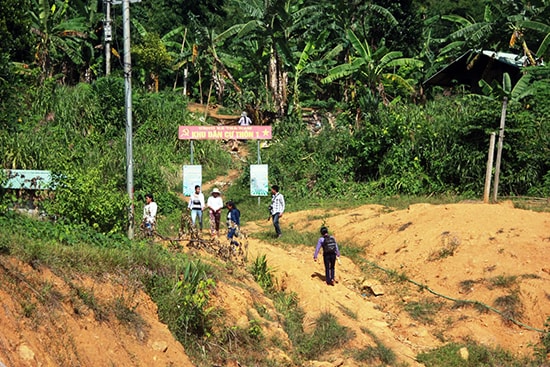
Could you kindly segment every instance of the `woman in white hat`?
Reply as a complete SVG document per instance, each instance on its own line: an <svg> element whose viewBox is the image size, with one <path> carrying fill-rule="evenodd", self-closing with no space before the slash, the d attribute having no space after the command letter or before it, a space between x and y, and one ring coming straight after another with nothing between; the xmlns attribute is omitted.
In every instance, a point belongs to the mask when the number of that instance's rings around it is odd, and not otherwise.
<svg viewBox="0 0 550 367"><path fill-rule="evenodd" d="M221 212L224 206L219 189L214 188L210 196L207 201L207 206L209 210L210 223L211 235L216 237L219 233L220 221L221 216Z"/></svg>

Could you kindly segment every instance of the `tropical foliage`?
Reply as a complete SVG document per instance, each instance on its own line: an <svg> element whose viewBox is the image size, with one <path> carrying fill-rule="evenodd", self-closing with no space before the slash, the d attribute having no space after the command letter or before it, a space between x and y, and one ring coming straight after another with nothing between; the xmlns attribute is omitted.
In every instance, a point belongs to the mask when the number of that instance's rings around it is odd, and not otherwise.
<svg viewBox="0 0 550 367"><path fill-rule="evenodd" d="M245 109L253 113L255 123L272 124L275 139L260 153L270 169L270 180L283 186L289 197L351 195L357 198L375 195L413 194L418 195L451 193L481 196L486 166L489 134L498 128L503 96L509 98L500 195L548 195L550 178L548 96L550 92L548 68L541 61L548 57L550 7L544 1L526 2L518 0L477 3L465 0L457 2L405 1L400 8L384 0L365 2L350 0L313 2L308 0L266 1L220 1L131 3L134 89L133 93L135 194L139 201L148 190L154 192L165 215L179 208L180 165L188 160L188 142L177 140L177 125L217 123L186 111L188 102L217 103L236 113ZM102 12L106 11L105 2L72 0L32 0L17 8L9 4L1 8L2 70L0 153L3 168L48 169L56 173L58 188L56 195L40 198L50 214L68 221L85 223L104 233L123 231L125 226L126 188L124 84L122 62L114 63L112 76L104 77ZM480 89L488 99L475 96L467 85L445 90L435 86L427 90L421 82L470 47L525 54L536 66L522 68L523 76L514 86L506 73L498 83L481 83ZM231 157L218 142L196 142L194 157L205 167L205 178L225 173L231 165ZM121 4L112 4L114 56L122 54ZM235 190L246 190L246 169Z"/></svg>

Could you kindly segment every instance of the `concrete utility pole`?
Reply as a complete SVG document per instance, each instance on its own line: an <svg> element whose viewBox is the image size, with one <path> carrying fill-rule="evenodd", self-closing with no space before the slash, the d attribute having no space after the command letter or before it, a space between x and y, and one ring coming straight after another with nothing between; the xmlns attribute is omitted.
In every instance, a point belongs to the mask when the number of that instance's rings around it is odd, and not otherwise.
<svg viewBox="0 0 550 367"><path fill-rule="evenodd" d="M127 181L127 191L129 199L128 232L128 238L133 240L134 234L134 197L133 174L132 126L132 102L131 79L131 64L130 41L130 13L129 0L123 0L122 6L123 8L123 27L124 49L124 59L125 95L126 127L126 153Z"/></svg>
<svg viewBox="0 0 550 367"><path fill-rule="evenodd" d="M108 76L110 75L111 67L111 50L112 32L111 9L111 0L105 0L105 7L106 17L104 23L104 29L105 51L105 75Z"/></svg>

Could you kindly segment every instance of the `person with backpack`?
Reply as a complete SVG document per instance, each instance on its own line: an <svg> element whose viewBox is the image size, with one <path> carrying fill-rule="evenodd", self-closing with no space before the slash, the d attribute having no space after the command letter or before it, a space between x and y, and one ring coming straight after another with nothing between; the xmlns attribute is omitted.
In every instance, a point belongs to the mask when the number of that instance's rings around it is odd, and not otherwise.
<svg viewBox="0 0 550 367"><path fill-rule="evenodd" d="M333 236L329 235L327 227L323 226L320 230L321 237L319 239L313 257L316 263L321 246L323 249L323 255L325 270L325 278L327 285L335 286L335 267L336 259L340 257L340 254L337 242Z"/></svg>

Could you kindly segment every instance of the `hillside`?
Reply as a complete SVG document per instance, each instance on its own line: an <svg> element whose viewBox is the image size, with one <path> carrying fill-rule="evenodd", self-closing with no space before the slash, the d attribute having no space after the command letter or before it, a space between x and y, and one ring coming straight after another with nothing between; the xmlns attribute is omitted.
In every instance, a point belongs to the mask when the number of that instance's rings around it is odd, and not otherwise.
<svg viewBox="0 0 550 367"><path fill-rule="evenodd" d="M304 325L306 332L319 314L328 311L336 316L339 323L354 331L355 336L345 349L360 349L374 344L373 336L396 354L398 361L413 366L421 365L414 360L417 354L451 341L472 341L489 346L501 346L515 355L530 355L541 334L531 329L544 329L544 322L550 315L550 274L548 248L550 244L550 214L516 209L508 202L495 205L468 203L441 205L413 205L405 210L391 211L381 206L365 206L349 210L288 212L281 221L283 230L316 232L324 222L343 246L362 247L361 256L383 268L393 270L441 295L460 300L473 300L503 310L524 326L506 322L495 312L480 312L474 307L463 304L459 306L405 281L383 276L384 272L363 265L363 271L346 256L336 268L338 283L335 287L327 287L322 279L323 266L312 261L313 244L291 244L250 239L249 259L265 255L277 278L279 286L296 294L306 314ZM2 311L0 315L0 366L193 366L183 348L170 334L166 326L158 321L155 304L129 280L111 276L100 281L84 277L74 281L70 289L63 277L53 274L39 264L23 264L7 255L1 255L0 263ZM250 317L258 319L265 335L277 335L284 342L280 349L266 351L272 359L289 366L289 343L279 322L266 319L254 312L253 304L260 301L273 313L270 301L262 295L261 290L243 270L237 270L220 281L213 303L226 311L226 324L247 325ZM111 304L116 311L118 302L126 303L136 313L128 316L128 324L97 314L93 308L80 302L67 289L93 290L96 303ZM331 365L356 366L361 365L342 351L317 357L321 361L332 361ZM405 309L425 303L439 305L436 311L422 318L413 319ZM272 231L270 223L262 221L245 225L248 233ZM383 295L374 296L365 285L380 283ZM47 308L36 307L33 297L50 297ZM240 356L234 355L234 360L220 361L220 365L236 366ZM512 307L501 301L512 294L518 302Z"/></svg>

